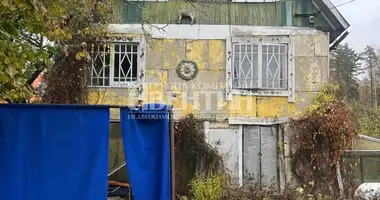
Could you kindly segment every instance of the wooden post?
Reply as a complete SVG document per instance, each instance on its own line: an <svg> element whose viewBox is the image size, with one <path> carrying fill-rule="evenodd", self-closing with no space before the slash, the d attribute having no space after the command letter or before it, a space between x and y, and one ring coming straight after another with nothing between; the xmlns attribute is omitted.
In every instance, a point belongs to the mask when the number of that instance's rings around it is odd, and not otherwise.
<svg viewBox="0 0 380 200"><path fill-rule="evenodd" d="M362 157L359 157L360 167L360 175L361 183L364 183L364 168L363 164Z"/></svg>

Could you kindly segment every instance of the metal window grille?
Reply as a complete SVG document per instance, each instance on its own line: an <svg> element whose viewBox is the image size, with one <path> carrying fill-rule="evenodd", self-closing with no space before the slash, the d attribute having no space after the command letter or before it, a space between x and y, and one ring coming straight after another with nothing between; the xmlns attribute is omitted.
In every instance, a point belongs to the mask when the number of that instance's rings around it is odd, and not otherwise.
<svg viewBox="0 0 380 200"><path fill-rule="evenodd" d="M113 81L116 85L121 86L125 86L132 82L136 82L137 81L138 63L138 44L134 43L122 43L118 44L113 45L115 48L114 57L115 55L113 67L114 65Z"/></svg>
<svg viewBox="0 0 380 200"><path fill-rule="evenodd" d="M109 86L110 82L110 46L107 44L99 44L93 47L92 58L92 65L90 75L90 85L93 86Z"/></svg>
<svg viewBox="0 0 380 200"><path fill-rule="evenodd" d="M287 69L288 65L287 58L287 44L247 44L239 43L233 45L233 88L238 89L287 89Z"/></svg>
<svg viewBox="0 0 380 200"><path fill-rule="evenodd" d="M90 86L127 86L131 85L137 81L138 67L138 63L139 43L116 43L114 44L99 44L94 46L92 56L93 60L92 65L90 76Z"/></svg>

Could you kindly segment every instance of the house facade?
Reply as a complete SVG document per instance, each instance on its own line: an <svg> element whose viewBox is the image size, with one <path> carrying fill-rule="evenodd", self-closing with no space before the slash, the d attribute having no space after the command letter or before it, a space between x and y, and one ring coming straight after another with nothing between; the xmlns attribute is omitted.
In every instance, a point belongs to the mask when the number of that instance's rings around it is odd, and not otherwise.
<svg viewBox="0 0 380 200"><path fill-rule="evenodd" d="M204 125L206 138L210 144L217 146L225 157L226 166L230 170L235 183L240 185L249 182L257 182L265 186L273 186L280 189L290 182L291 174L286 172L291 168L286 135L283 125L288 118L300 114L309 106L329 76L329 51L346 36L349 25L329 0L278 1L274 0L192 1L129 1L115 0L117 11L114 21L110 26L111 36L103 43L93 47L94 64L90 76L91 92L89 98L89 104L135 105L137 102L148 103L158 102L173 105L174 115L177 119L191 113L205 121ZM115 122L120 118L116 110L111 112L111 117Z"/></svg>

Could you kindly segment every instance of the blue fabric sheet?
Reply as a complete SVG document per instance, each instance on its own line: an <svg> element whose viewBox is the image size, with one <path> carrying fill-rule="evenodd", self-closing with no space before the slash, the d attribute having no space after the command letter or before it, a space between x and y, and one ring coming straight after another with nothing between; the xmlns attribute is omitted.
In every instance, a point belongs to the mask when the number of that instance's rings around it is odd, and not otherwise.
<svg viewBox="0 0 380 200"><path fill-rule="evenodd" d="M36 106L18 105L0 105L0 199L15 200L105 200L107 195L108 145L109 123L109 108L78 107L68 106L48 106L40 105Z"/></svg>
<svg viewBox="0 0 380 200"><path fill-rule="evenodd" d="M136 200L170 200L170 160L169 141L168 108L166 105L158 104L148 104L143 106L142 110L121 109L121 119L122 135L128 172L133 193Z"/></svg>

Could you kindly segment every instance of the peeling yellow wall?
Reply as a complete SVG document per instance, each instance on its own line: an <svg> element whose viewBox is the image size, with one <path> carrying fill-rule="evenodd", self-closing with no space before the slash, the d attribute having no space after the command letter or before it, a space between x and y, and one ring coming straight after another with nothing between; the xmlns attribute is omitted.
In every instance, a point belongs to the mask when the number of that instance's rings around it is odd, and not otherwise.
<svg viewBox="0 0 380 200"><path fill-rule="evenodd" d="M223 120L233 116L238 117L289 117L301 112L312 103L314 97L319 90L322 84L328 80L328 48L328 42L327 38L321 33L315 36L295 36L295 85L296 103L288 103L288 97L263 97L234 95L232 101L225 102L225 71L226 67L225 54L225 40L194 40L172 39L150 39L147 43L145 70L144 103L151 103L156 102L173 104L176 116L182 116L190 113L194 113L204 118L216 118ZM137 100L137 92L133 89L109 89L94 90L90 95L89 103L127 105L135 104ZM177 65L183 60L190 60L198 64L199 73L193 80L185 81L179 78L176 72ZM113 112L111 118L118 118L117 113Z"/></svg>

